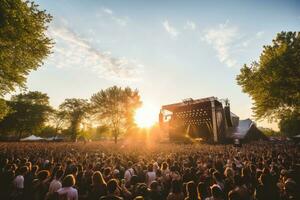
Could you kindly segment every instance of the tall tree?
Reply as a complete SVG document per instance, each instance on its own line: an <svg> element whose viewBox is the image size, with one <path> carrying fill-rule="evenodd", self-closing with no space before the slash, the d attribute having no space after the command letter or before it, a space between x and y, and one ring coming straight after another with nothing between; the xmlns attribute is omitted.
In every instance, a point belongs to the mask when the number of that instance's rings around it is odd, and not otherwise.
<svg viewBox="0 0 300 200"><path fill-rule="evenodd" d="M52 112L52 109L49 104L49 98L46 94L36 91L34 92L23 93L18 95L12 96L11 100L7 102L8 106L9 106L11 111L4 118L0 123L0 130L5 133L12 133L19 139L25 135L23 134L29 135L27 134L38 133L42 129L46 122L50 112Z"/></svg>
<svg viewBox="0 0 300 200"><path fill-rule="evenodd" d="M56 135L60 132L65 128L68 126L67 114L66 111L62 110L53 110L53 111L49 117L48 123L50 128L51 127L52 127Z"/></svg>
<svg viewBox="0 0 300 200"><path fill-rule="evenodd" d="M45 33L48 27L47 25L52 19L51 15L47 14L45 10L39 10L38 5L28 1L16 0L1 0L0 3L0 98L12 91L17 87L25 87L26 79L31 70L35 70L42 65L44 59L50 54L50 50L52 46L52 41ZM2 101L0 108L0 117L3 116L7 107Z"/></svg>
<svg viewBox="0 0 300 200"><path fill-rule="evenodd" d="M120 87L115 86L105 89L107 90L102 90L95 94L91 98L91 102L93 110L97 117L101 121L109 127L116 143L118 138L121 134L125 132L129 129L134 125L134 114L136 109L141 106L142 102L141 103L138 90L132 90L131 88L127 87L123 89Z"/></svg>
<svg viewBox="0 0 300 200"><path fill-rule="evenodd" d="M65 113L70 125L69 129L71 136L72 140L76 140L80 130L80 126L84 119L87 117L90 110L90 105L86 99L81 99L74 98L70 99L66 99L59 107L61 111Z"/></svg>
<svg viewBox="0 0 300 200"><path fill-rule="evenodd" d="M266 118L270 120L277 119L283 119L287 115L294 112L299 113L300 111L300 38L300 32L282 32L277 34L277 36L273 41L271 45L264 46L259 61L253 62L250 66L244 65L240 73L237 77L237 82L242 88L244 92L250 95L254 103L253 111L257 119L261 119Z"/></svg>

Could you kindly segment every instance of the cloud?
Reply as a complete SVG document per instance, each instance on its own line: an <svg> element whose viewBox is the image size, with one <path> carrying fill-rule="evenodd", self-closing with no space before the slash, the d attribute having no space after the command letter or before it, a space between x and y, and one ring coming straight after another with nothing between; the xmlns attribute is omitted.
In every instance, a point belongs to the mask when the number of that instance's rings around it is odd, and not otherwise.
<svg viewBox="0 0 300 200"><path fill-rule="evenodd" d="M121 17L116 15L111 9L107 8L102 8L98 14L97 13L97 17L104 17L108 18L116 23L121 26L126 26L128 24L129 20L129 18L127 17Z"/></svg>
<svg viewBox="0 0 300 200"><path fill-rule="evenodd" d="M168 21L169 20L165 20L162 24L163 24L163 26L168 33L169 33L171 37L175 39L178 35L180 33L173 27L172 27Z"/></svg>
<svg viewBox="0 0 300 200"><path fill-rule="evenodd" d="M219 24L218 27L212 28L205 31L204 30L204 35L203 40L204 40L214 48L217 52L217 56L221 63L223 63L230 67L236 66L237 62L233 57L232 54L232 47L234 46L235 40L239 37L238 28L234 26L230 26L228 21L223 24Z"/></svg>
<svg viewBox="0 0 300 200"><path fill-rule="evenodd" d="M49 57L49 62L53 64L59 68L65 68L78 67L97 73L99 76L109 80L136 80L137 81L142 69L144 67L135 60L131 60L124 57L114 57L111 52L107 51L102 51L96 48L89 42L73 31L73 30L62 25L54 25L50 27L48 33L50 37L54 38L55 43L53 51L54 53Z"/></svg>
<svg viewBox="0 0 300 200"><path fill-rule="evenodd" d="M189 30L195 30L196 29L196 25L195 22L191 21L187 21L184 27L184 29Z"/></svg>
<svg viewBox="0 0 300 200"><path fill-rule="evenodd" d="M103 12L105 12L107 14L112 15L113 13L113 11L111 9L107 8L103 8Z"/></svg>
<svg viewBox="0 0 300 200"><path fill-rule="evenodd" d="M264 35L264 31L260 31L256 33L256 37L259 38L260 38Z"/></svg>

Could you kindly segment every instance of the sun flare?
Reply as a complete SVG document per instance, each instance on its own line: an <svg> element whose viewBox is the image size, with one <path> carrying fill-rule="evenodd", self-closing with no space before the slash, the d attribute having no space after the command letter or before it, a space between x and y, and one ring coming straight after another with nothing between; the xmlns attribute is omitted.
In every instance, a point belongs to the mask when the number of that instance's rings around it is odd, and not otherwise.
<svg viewBox="0 0 300 200"><path fill-rule="evenodd" d="M137 125L141 128L148 128L152 126L157 122L158 116L157 112L157 108L152 105L148 104L143 104L143 106L136 111L135 117L135 121Z"/></svg>

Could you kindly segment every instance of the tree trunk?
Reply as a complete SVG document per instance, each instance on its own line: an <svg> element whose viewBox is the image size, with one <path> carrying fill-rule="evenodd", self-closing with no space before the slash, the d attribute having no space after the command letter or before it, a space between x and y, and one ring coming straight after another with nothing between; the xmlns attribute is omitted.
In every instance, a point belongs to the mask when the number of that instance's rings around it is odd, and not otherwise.
<svg viewBox="0 0 300 200"><path fill-rule="evenodd" d="M116 136L115 134L114 139L115 144L117 144L117 134Z"/></svg>
<svg viewBox="0 0 300 200"><path fill-rule="evenodd" d="M22 131L19 131L18 136L18 141L20 141L22 136Z"/></svg>

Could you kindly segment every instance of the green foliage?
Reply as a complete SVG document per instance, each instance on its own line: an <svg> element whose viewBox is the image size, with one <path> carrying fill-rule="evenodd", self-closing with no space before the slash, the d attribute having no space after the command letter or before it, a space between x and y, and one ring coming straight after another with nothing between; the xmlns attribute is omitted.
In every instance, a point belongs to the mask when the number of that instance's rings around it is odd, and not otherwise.
<svg viewBox="0 0 300 200"><path fill-rule="evenodd" d="M295 136L300 134L300 113L298 112L293 112L288 114L282 118L279 124L280 129L282 133L289 137Z"/></svg>
<svg viewBox="0 0 300 200"><path fill-rule="evenodd" d="M55 132L58 133L60 132L69 125L67 118L67 114L66 111L62 110L53 110L53 112L49 115L48 124L55 129Z"/></svg>
<svg viewBox="0 0 300 200"><path fill-rule="evenodd" d="M42 65L44 59L50 54L50 50L52 46L52 40L46 36L45 32L47 29L47 24L51 21L52 17L44 11L40 11L37 5L31 2L25 2L21 0L1 0L0 3L0 97L13 90L17 87L25 87L26 78L30 71L35 70Z"/></svg>
<svg viewBox="0 0 300 200"><path fill-rule="evenodd" d="M263 51L258 62L253 62L250 66L244 65L240 73L237 77L237 82L242 88L245 93L249 94L253 101L254 105L253 109L256 119L261 119L266 118L270 120L285 119L288 114L294 112L299 113L300 107L300 32L282 32L276 35L278 36L273 41L272 45L264 46Z"/></svg>
<svg viewBox="0 0 300 200"><path fill-rule="evenodd" d="M101 126L96 127L94 135L94 139L101 139L108 136L109 134L109 127L105 125L101 125Z"/></svg>
<svg viewBox="0 0 300 200"><path fill-rule="evenodd" d="M248 93L254 102L253 110L256 118L258 119L267 118L271 120L274 119L280 119L282 114L295 110L299 110L300 106L300 32L280 32L277 36L272 45L265 46L258 62L254 62L250 67L246 65L241 69L241 73L237 76L237 82L242 88L244 93Z"/></svg>
<svg viewBox="0 0 300 200"><path fill-rule="evenodd" d="M100 121L108 126L115 140L115 143L117 143L117 139L120 135L120 134L124 133L130 129L134 126L134 115L137 108L141 106L142 102L141 103L138 90L133 90L129 87L123 88L115 86L105 89L107 90L102 90L95 94L91 98L91 102L94 113Z"/></svg>
<svg viewBox="0 0 300 200"><path fill-rule="evenodd" d="M265 134L263 135L270 136L282 136L281 132L277 131L273 131L275 130L269 128L259 127L259 131L260 130Z"/></svg>
<svg viewBox="0 0 300 200"><path fill-rule="evenodd" d="M9 111L9 107L7 105L5 100L4 99L0 99L0 120L4 118L3 117L7 115Z"/></svg>
<svg viewBox="0 0 300 200"><path fill-rule="evenodd" d="M47 138L56 136L57 134L57 132L55 128L51 126L46 126L42 128L39 134L39 136L44 137L42 138Z"/></svg>
<svg viewBox="0 0 300 200"><path fill-rule="evenodd" d="M19 139L24 136L25 133L27 135L35 133L39 133L44 126L45 123L50 112L52 112L52 108L49 105L49 98L46 94L37 91L33 92L23 93L18 95L12 96L11 100L7 102L7 104L11 110L8 115L6 115L0 123L0 131L8 134L11 133L15 135Z"/></svg>
<svg viewBox="0 0 300 200"><path fill-rule="evenodd" d="M73 98L71 99L66 99L59 107L59 108L63 114L64 112L65 118L66 119L67 119L70 125L69 130L71 135L71 139L74 140L76 140L80 132L80 126L84 119L87 117L90 110L90 106L87 100L83 99L79 99Z"/></svg>

